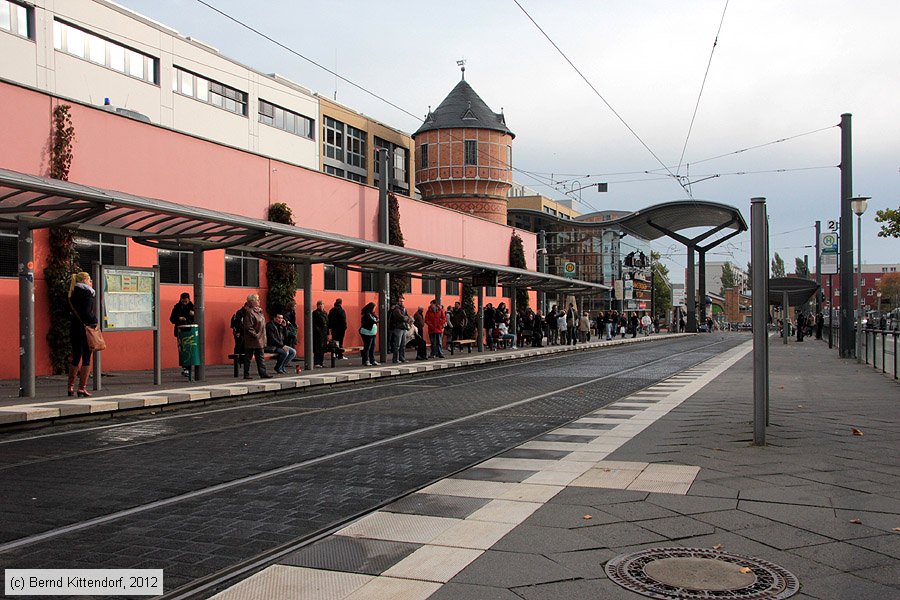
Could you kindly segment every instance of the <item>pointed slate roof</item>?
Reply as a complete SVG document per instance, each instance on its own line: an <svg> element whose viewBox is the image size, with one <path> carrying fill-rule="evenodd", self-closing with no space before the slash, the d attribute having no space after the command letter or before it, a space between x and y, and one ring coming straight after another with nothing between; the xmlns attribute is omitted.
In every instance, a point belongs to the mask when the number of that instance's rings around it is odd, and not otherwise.
<svg viewBox="0 0 900 600"><path fill-rule="evenodd" d="M422 126L414 133L413 137L425 131L456 128L480 128L494 130L509 134L514 139L515 135L507 128L503 113L494 113L465 80L461 80L438 107L433 111L429 112Z"/></svg>

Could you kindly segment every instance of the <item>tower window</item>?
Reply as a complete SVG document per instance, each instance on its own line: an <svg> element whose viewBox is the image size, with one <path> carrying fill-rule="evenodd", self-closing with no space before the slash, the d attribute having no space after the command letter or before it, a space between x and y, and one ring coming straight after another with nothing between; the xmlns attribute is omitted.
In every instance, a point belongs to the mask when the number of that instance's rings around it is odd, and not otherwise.
<svg viewBox="0 0 900 600"><path fill-rule="evenodd" d="M477 165L477 140L465 140L464 143L465 152L464 163L466 165Z"/></svg>
<svg viewBox="0 0 900 600"><path fill-rule="evenodd" d="M422 144L420 147L420 168L428 168L428 144Z"/></svg>

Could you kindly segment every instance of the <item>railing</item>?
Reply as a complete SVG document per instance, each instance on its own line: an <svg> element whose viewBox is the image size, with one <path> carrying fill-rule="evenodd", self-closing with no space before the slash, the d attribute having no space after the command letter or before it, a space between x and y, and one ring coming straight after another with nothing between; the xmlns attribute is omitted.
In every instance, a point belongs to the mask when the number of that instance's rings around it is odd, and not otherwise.
<svg viewBox="0 0 900 600"><path fill-rule="evenodd" d="M898 379L898 337L900 337L900 331L896 330L864 329L863 333L861 355L865 360L866 365L871 364L875 369L887 374L891 374L894 379Z"/></svg>

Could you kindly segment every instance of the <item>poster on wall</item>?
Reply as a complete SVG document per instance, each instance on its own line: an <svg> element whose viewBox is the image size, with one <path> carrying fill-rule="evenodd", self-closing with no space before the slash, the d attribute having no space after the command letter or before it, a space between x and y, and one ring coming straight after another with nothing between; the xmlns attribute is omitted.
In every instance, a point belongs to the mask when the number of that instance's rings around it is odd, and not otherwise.
<svg viewBox="0 0 900 600"><path fill-rule="evenodd" d="M102 329L107 331L156 329L158 325L157 310L157 272L151 268L118 268L101 266L102 298Z"/></svg>

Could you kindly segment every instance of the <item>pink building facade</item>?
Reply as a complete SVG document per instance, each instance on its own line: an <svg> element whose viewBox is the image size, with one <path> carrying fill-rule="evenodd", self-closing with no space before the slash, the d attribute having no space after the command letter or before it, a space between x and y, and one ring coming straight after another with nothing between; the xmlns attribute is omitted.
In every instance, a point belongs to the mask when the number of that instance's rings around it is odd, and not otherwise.
<svg viewBox="0 0 900 600"><path fill-rule="evenodd" d="M37 175L47 176L53 108L62 103L70 105L75 136L69 181L263 220L271 203L283 202L290 206L298 226L370 240L377 240L378 189L115 114L98 108L55 97L33 89L0 81L0 161L1 168ZM399 197L401 224L407 247L495 264L508 265L510 227L411 198ZM260 261L259 288L225 286L225 250L205 254L206 333L206 364L225 364L232 347L229 318L251 292L266 296L265 263ZM377 292L363 292L362 274L348 270L346 289L325 289L323 265L313 265L313 301L322 300L328 308L336 298L342 298L351 324L346 345L359 345L355 326L362 306L377 299ZM104 370L134 370L151 368L150 332L110 332L107 337L112 352L104 352ZM37 375L51 372L46 348L47 320L47 291L42 272L47 262L47 230L36 230L35 235L35 302ZM191 285L161 285L160 316L163 327L163 368L177 366L176 348L165 320L182 291L191 291ZM0 309L11 316L18 313L18 290L16 277L0 278ZM157 250L127 240L127 266L151 266L158 263ZM406 304L412 311L435 296L422 293L422 281L414 279ZM521 230L529 270L536 267L536 236ZM17 327L0 330L0 345L11 350L18 347ZM0 361L0 378L18 377L17 360ZM441 283L445 305L458 299L458 294L448 294ZM503 302L503 297L486 295L485 302ZM297 292L297 304L302 305L302 292Z"/></svg>

